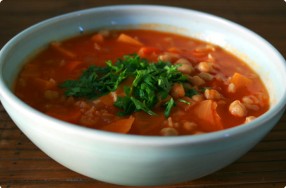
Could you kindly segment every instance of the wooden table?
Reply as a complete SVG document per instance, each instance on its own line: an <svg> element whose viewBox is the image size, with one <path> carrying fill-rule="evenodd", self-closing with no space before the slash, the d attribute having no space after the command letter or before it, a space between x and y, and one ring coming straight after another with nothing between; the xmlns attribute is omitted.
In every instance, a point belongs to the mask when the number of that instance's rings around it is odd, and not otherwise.
<svg viewBox="0 0 286 188"><path fill-rule="evenodd" d="M271 43L286 57L286 2L282 0L198 0L159 0L155 2L154 0L110 0L106 1L78 0L39 0L3 0L0 4L0 45L1 47L11 38L22 30L38 22L51 17L76 10L106 5L119 4L158 4L175 6L199 10L220 16L245 26L259 34ZM66 168L54 161L41 151L16 127L0 104L0 187L14 187L97 187L101 188L110 187L124 187L101 182L85 177ZM163 186L166 187L229 187L233 188L237 187L241 188L253 187L257 188L272 187L283 188L286 184L286 113L277 125L265 138L250 151L236 162L217 172L203 178L193 181L171 186Z"/></svg>

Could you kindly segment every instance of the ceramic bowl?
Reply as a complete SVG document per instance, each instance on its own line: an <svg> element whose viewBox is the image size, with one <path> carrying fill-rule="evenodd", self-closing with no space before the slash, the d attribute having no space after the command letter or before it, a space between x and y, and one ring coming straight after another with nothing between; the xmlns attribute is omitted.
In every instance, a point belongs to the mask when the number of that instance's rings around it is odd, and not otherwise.
<svg viewBox="0 0 286 188"><path fill-rule="evenodd" d="M273 128L284 112L286 100L286 74L285 61L278 51L265 40L251 31L243 27L222 18L192 10L170 7L142 5L126 5L122 6L112 6L89 9L67 14L44 21L29 28L20 33L8 42L2 49L0 53L0 96L2 104L14 122L31 141L54 160L72 170L84 175L98 180L121 185L155 185L172 184L196 179L212 173L232 163L252 148ZM64 122L45 115L27 105L13 94L13 83L25 60L47 45L51 41L60 40L101 28L143 28L161 30L178 33L216 44L230 51L243 59L259 74L269 91L271 107L268 112L248 124L225 130L201 135L170 137L153 137L117 134L90 129Z"/></svg>

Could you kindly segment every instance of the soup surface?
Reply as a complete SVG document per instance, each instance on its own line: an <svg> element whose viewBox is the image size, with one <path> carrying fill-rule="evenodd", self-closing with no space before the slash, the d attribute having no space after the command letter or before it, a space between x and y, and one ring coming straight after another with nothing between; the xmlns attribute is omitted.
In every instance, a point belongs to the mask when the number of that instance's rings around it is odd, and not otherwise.
<svg viewBox="0 0 286 188"><path fill-rule="evenodd" d="M268 110L269 106L269 96L263 84L257 74L250 69L245 63L220 47L194 39L174 34L148 30L102 30L92 34L86 34L63 41L55 41L25 64L15 83L15 91L16 95L31 106L48 115L68 122L96 129L127 134L174 136L175 135L191 135L217 131L243 124L256 118Z"/></svg>

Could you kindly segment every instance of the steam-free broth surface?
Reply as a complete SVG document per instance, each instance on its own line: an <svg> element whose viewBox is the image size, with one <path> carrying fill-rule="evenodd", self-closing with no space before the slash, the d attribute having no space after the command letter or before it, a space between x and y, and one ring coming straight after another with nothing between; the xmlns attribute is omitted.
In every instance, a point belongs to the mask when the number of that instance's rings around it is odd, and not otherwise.
<svg viewBox="0 0 286 188"><path fill-rule="evenodd" d="M53 41L48 47L26 63L19 75L15 85L15 92L18 97L33 107L46 114L68 122L96 129L127 134L152 135L191 135L217 131L240 125L253 120L268 110L269 106L269 96L263 84L257 74L243 62L220 47L194 39L175 34L146 30L126 30L116 31L103 30L90 34L86 34L63 41Z"/></svg>

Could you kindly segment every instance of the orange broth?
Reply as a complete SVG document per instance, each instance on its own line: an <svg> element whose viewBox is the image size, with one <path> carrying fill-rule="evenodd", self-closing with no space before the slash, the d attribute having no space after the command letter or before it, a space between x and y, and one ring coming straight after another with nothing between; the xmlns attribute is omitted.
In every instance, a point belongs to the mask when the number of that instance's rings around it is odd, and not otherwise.
<svg viewBox="0 0 286 188"><path fill-rule="evenodd" d="M123 30L121 31L101 31L91 34L86 34L59 42L54 42L30 60L25 64L16 81L14 91L18 97L36 109L46 114L68 122L96 129L128 134L149 135L191 135L217 131L240 125L252 120L266 112L269 107L269 97L267 91L259 77L254 71L238 58L218 46L176 34L147 30ZM58 86L65 81L78 79L84 70L91 65L104 66L107 60L114 62L125 55L134 53L155 63L159 59L176 64L186 64L187 69L181 72L188 77L188 82L183 85L195 89L199 92L192 96L176 96L182 85L172 88L173 93L169 95L175 99L175 105L171 110L170 116L166 117L160 105L155 106L153 110L157 115L150 115L142 111L138 111L128 116L118 116L119 109L113 105L117 97L122 94L123 86L121 86L115 91L96 99L89 99L65 96L64 89ZM122 83L131 85L132 80L127 80Z"/></svg>

